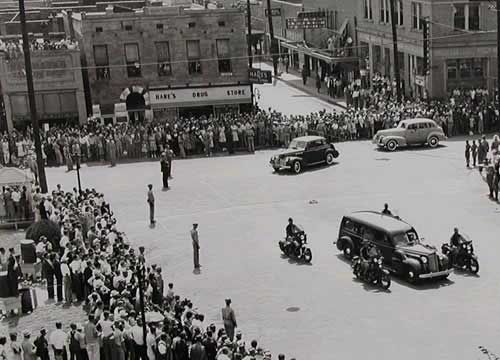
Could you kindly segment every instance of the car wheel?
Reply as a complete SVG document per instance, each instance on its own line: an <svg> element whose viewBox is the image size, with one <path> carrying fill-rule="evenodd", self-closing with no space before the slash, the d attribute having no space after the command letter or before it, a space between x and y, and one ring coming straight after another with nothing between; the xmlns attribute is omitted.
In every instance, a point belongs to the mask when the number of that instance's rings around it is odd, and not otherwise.
<svg viewBox="0 0 500 360"><path fill-rule="evenodd" d="M439 143L439 139L435 136L433 136L429 138L428 143L431 148L433 148L437 147Z"/></svg>
<svg viewBox="0 0 500 360"><path fill-rule="evenodd" d="M343 253L345 257L346 258L350 260L352 259L353 255L353 249L351 244L347 243L346 243L343 249Z"/></svg>
<svg viewBox="0 0 500 360"><path fill-rule="evenodd" d="M311 263L312 259L312 253L310 249L308 248L304 250L303 258L305 262L310 263Z"/></svg>
<svg viewBox="0 0 500 360"><path fill-rule="evenodd" d="M301 172L302 168L300 161L297 160L293 162L293 166L292 166L294 173L298 174L299 173Z"/></svg>
<svg viewBox="0 0 500 360"><path fill-rule="evenodd" d="M330 152L326 154L326 164L328 165L332 165L334 161L334 157L332 153Z"/></svg>
<svg viewBox="0 0 500 360"><path fill-rule="evenodd" d="M391 280L390 275L383 273L380 278L379 280L379 284L382 288L386 290L389 289L389 288L391 284Z"/></svg>
<svg viewBox="0 0 500 360"><path fill-rule="evenodd" d="M389 140L386 145L386 148L390 151L395 151L397 148L398 144L396 140Z"/></svg>

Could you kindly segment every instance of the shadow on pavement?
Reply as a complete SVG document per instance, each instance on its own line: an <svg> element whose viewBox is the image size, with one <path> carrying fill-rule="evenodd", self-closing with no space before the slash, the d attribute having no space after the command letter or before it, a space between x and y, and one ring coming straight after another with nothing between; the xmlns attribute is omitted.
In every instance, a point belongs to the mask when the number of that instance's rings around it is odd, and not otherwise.
<svg viewBox="0 0 500 360"><path fill-rule="evenodd" d="M448 147L440 142L435 148L432 148L427 145L417 145L413 146L399 147L394 151L393 152L397 152L416 151L429 151L429 152L434 151ZM380 147L377 146L376 149L378 152L390 154L392 152L388 150L384 148Z"/></svg>
<svg viewBox="0 0 500 360"><path fill-rule="evenodd" d="M287 259L289 264L293 264L299 266L312 266L313 264L312 262L310 263L286 256L285 254L281 253L280 257L285 260L286 259Z"/></svg>
<svg viewBox="0 0 500 360"><path fill-rule="evenodd" d="M438 289L440 288L449 286L454 284L454 281L447 279L433 279L422 281L416 282L418 283L413 284L399 277L393 276L390 278L395 282L403 286L408 287L412 289L421 291Z"/></svg>
<svg viewBox="0 0 500 360"><path fill-rule="evenodd" d="M298 176L313 172L319 171L327 169L331 167L334 167L340 164L339 162L333 162L331 165L319 164L303 168L303 170L299 173L298 174L294 173L291 169L285 169L278 171L273 171L273 174L281 176Z"/></svg>
<svg viewBox="0 0 500 360"><path fill-rule="evenodd" d="M366 292L377 293L391 293L391 290L389 289L384 289L376 285L367 283L353 276L353 282L357 283L362 284L364 290L368 291Z"/></svg>

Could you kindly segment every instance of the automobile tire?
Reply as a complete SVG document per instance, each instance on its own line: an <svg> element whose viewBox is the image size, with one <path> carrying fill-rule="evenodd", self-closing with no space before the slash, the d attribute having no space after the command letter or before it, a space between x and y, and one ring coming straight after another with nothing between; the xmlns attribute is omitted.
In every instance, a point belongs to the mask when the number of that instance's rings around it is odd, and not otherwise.
<svg viewBox="0 0 500 360"><path fill-rule="evenodd" d="M398 146L398 144L396 140L389 140L386 144L386 146L387 150L391 151L391 152L396 150Z"/></svg>
<svg viewBox="0 0 500 360"><path fill-rule="evenodd" d="M428 141L429 146L432 148L436 148L439 144L439 139L435 136L431 136Z"/></svg>
<svg viewBox="0 0 500 360"><path fill-rule="evenodd" d="M353 248L351 244L350 243L346 243L343 248L343 253L345 258L349 260L351 260L353 256Z"/></svg>
<svg viewBox="0 0 500 360"><path fill-rule="evenodd" d="M330 152L326 154L326 164L328 165L332 165L334 162L334 157L333 153Z"/></svg>
<svg viewBox="0 0 500 360"><path fill-rule="evenodd" d="M382 288L386 290L389 289L389 288L391 284L391 279L390 275L383 273L380 278L379 280L379 284Z"/></svg>
<svg viewBox="0 0 500 360"><path fill-rule="evenodd" d="M476 258L470 258L468 265L468 269L471 273L476 274L479 272L479 264Z"/></svg>
<svg viewBox="0 0 500 360"><path fill-rule="evenodd" d="M284 243L280 241L279 244L280 249L286 256L286 249Z"/></svg>
<svg viewBox="0 0 500 360"><path fill-rule="evenodd" d="M302 166L300 161L296 160L295 160L292 165L292 169L295 174L299 174L302 170Z"/></svg>
<svg viewBox="0 0 500 360"><path fill-rule="evenodd" d="M357 278L359 279L361 275L360 270L361 266L360 263L356 263L355 265L354 263L353 269L353 273L356 277Z"/></svg>
<svg viewBox="0 0 500 360"><path fill-rule="evenodd" d="M311 263L312 259L312 253L310 249L308 248L304 250L303 258L305 262L310 263Z"/></svg>

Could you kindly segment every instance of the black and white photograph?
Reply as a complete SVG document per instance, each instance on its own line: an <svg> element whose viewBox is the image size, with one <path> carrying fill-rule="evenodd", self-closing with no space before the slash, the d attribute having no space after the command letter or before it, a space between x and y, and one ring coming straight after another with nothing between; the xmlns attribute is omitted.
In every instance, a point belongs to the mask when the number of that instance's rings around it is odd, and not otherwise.
<svg viewBox="0 0 500 360"><path fill-rule="evenodd" d="M500 0L0 0L0 360L365 360L500 360L500 204L498 196L500 183Z"/></svg>

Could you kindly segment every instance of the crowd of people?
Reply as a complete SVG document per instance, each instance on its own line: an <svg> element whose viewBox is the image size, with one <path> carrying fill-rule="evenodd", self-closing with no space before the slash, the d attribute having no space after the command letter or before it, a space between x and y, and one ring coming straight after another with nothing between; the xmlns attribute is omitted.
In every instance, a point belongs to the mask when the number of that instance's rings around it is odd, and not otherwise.
<svg viewBox="0 0 500 360"><path fill-rule="evenodd" d="M64 192L59 186L46 197L35 191L34 199L38 218L51 220L61 227L61 239L42 237L36 240L36 255L42 260L42 277L46 280L48 298L69 304L81 304L88 313L88 320L83 324L56 322L52 330L42 328L36 335L26 331L21 334L11 333L9 339L0 336L0 359L49 360L53 354L53 359L102 360L146 359L151 360L202 360L271 359L271 354L261 348L256 340L247 341L237 327L236 318L229 298L222 311L223 327L204 323L204 317L189 299L182 298L176 293L172 282L166 286L161 267L147 261L144 247L139 247L137 252L128 242L126 235L118 230L117 221L110 206L105 200L103 195L93 190ZM144 297L145 318L141 311L141 291ZM147 325L147 332L144 338L143 324ZM283 354L278 359L285 359Z"/></svg>
<svg viewBox="0 0 500 360"><path fill-rule="evenodd" d="M70 39L69 38L59 39L38 38L32 40L30 44L30 50L33 51L49 50L72 49L78 49L78 42ZM22 39L16 39L4 40L0 39L0 51L6 54L7 60L14 59L21 57L23 53Z"/></svg>
<svg viewBox="0 0 500 360"><path fill-rule="evenodd" d="M10 186L3 186L0 195L0 221L7 220L28 220L33 219L33 199L29 190L23 185L14 185Z"/></svg>

